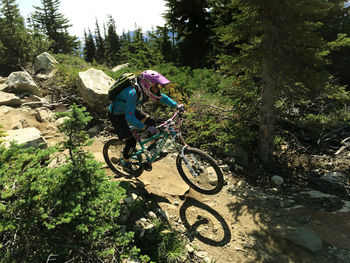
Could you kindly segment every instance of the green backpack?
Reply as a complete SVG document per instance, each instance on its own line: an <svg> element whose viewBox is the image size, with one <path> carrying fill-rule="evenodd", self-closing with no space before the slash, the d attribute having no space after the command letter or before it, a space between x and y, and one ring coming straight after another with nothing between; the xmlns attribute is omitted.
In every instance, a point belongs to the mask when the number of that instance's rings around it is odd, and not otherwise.
<svg viewBox="0 0 350 263"><path fill-rule="evenodd" d="M137 77L136 76L136 75L132 73L125 73L112 85L108 91L108 95L110 100L114 100L115 98L121 91L130 86L132 86L131 80Z"/></svg>

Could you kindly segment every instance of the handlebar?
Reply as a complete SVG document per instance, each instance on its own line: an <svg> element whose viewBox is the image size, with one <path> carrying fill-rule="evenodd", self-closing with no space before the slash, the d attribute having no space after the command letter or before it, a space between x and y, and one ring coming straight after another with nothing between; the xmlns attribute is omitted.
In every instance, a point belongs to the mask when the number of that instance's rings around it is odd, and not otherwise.
<svg viewBox="0 0 350 263"><path fill-rule="evenodd" d="M168 127L172 124L175 124L174 121L175 118L178 117L179 117L178 127L179 126L180 126L182 119L184 111L177 110L172 117L167 120L163 123L157 126L156 127L156 128L164 130L165 129L170 128Z"/></svg>

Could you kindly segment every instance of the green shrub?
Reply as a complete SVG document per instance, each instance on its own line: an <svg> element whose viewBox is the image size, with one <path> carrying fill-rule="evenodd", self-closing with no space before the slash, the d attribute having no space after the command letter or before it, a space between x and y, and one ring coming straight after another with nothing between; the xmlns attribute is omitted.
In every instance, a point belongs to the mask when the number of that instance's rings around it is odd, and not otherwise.
<svg viewBox="0 0 350 263"><path fill-rule="evenodd" d="M1 138L1 137L5 137L6 135L5 131L3 130L2 129L3 126L0 124L0 146L3 141Z"/></svg>
<svg viewBox="0 0 350 263"><path fill-rule="evenodd" d="M8 149L0 148L0 254L1 262L44 262L49 258L62 262L68 261L77 262L109 262L113 260L119 261L123 258L135 255L139 252L135 247L131 247L133 232L123 233L117 223L121 201L125 196L125 190L119 187L119 182L110 181L102 169L101 165L89 154L82 150L81 146L86 144L86 135L83 127L89 120L89 116L80 109L73 105L69 115L70 119L65 122L63 129L69 139L63 145L70 151L64 164L54 167L47 167L52 162L52 157L58 154L55 148L41 149L23 149L15 145Z"/></svg>
<svg viewBox="0 0 350 263"><path fill-rule="evenodd" d="M156 262L169 263L184 262L184 258L186 258L185 242L180 233L171 227L168 222L158 218L153 220L153 224L155 225L155 229L153 230L152 235L148 234L147 236L144 236L142 240L139 240L140 246L144 252L150 255L151 260Z"/></svg>

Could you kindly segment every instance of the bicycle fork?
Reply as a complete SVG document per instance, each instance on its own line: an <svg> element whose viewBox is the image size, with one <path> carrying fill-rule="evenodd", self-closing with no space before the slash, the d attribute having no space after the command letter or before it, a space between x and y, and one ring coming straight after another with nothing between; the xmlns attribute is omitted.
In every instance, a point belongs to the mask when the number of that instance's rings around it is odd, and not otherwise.
<svg viewBox="0 0 350 263"><path fill-rule="evenodd" d="M188 147L188 145L185 145L182 149L180 155L184 162L187 167L194 178L196 178L199 174L194 170L192 166L188 160L185 156L184 152L186 147ZM192 159L195 163L195 165L198 165L198 160L193 156L192 155Z"/></svg>

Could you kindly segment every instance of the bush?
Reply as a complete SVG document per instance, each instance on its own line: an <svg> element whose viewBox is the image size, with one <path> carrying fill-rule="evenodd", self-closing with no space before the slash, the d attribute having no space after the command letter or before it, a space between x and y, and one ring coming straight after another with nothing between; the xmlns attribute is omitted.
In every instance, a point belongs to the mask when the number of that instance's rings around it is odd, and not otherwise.
<svg viewBox="0 0 350 263"><path fill-rule="evenodd" d="M125 190L119 186L118 182L110 181L102 169L100 164L92 156L80 149L86 142L86 135L83 128L89 120L89 116L76 106L74 104L69 115L70 119L65 122L63 129L69 139L63 146L68 149L70 153L63 165L49 168L52 158L57 152L56 148L40 149L24 149L17 145L13 145L8 149L0 147L0 254L1 262L44 262L49 258L62 262L68 261L81 262L103 262L117 260L137 254L138 250L131 246L133 232L123 234L116 222L119 214L121 200L125 197Z"/></svg>

